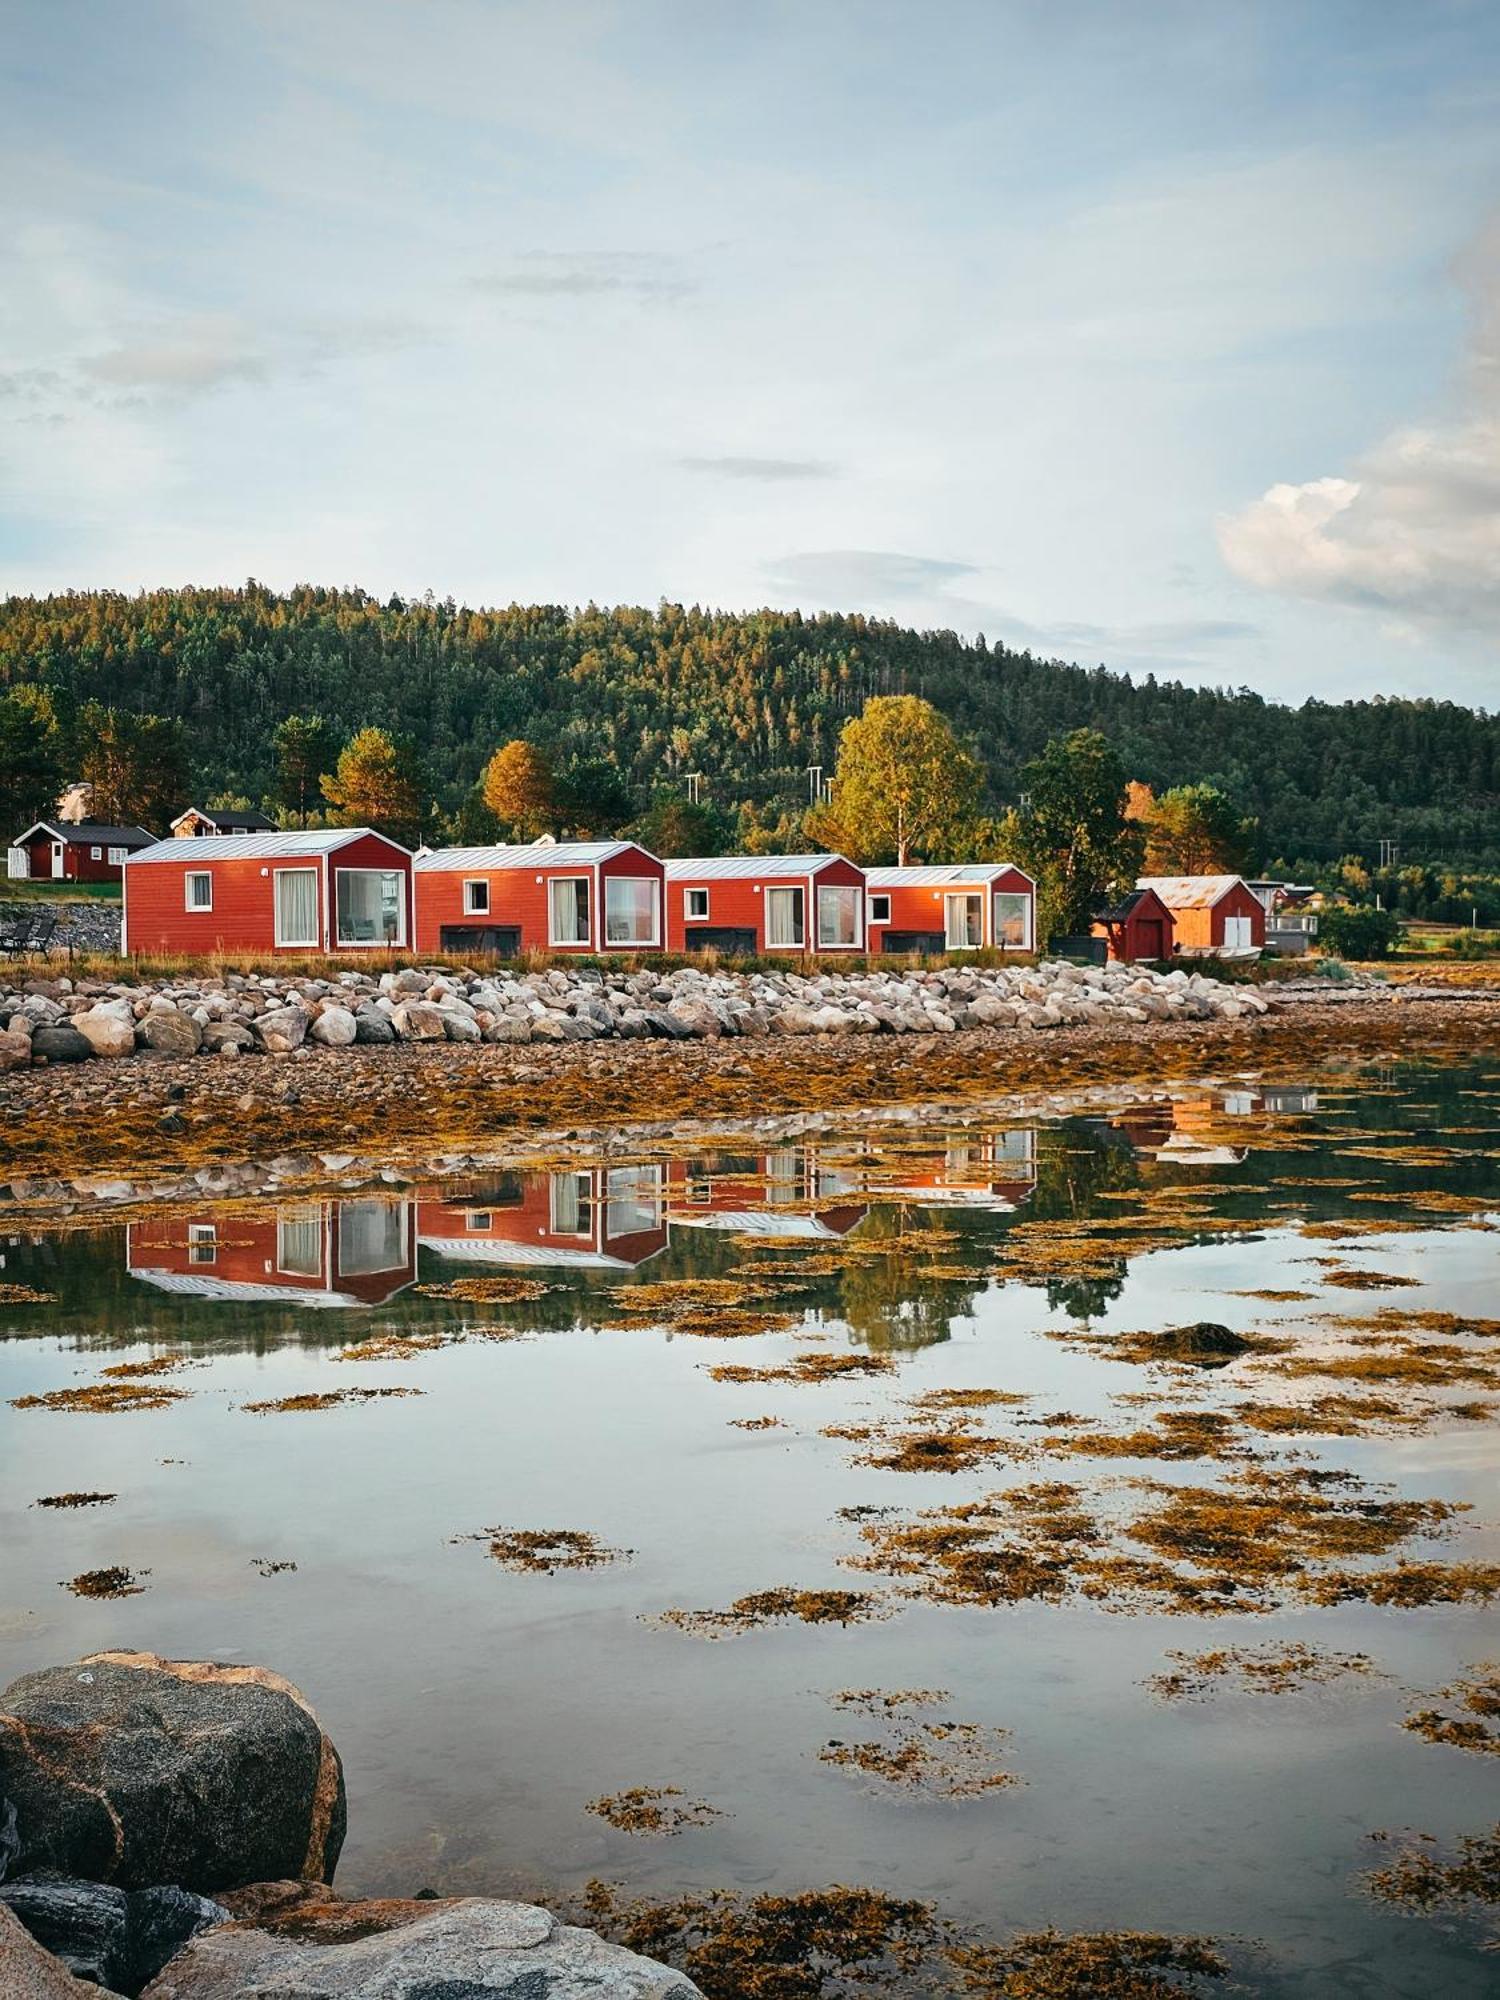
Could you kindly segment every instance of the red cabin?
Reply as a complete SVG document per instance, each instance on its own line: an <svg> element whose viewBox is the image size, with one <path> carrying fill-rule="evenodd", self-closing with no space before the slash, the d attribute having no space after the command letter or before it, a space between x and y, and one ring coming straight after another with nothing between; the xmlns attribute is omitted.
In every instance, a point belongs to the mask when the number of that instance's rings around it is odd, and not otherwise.
<svg viewBox="0 0 1500 2000"><path fill-rule="evenodd" d="M1035 941L1035 881L1012 864L954 864L871 868L866 871L868 928L871 952L936 954L985 948L1031 952Z"/></svg>
<svg viewBox="0 0 1500 2000"><path fill-rule="evenodd" d="M1108 958L1119 962L1164 961L1174 955L1175 929L1172 911L1154 888L1144 887L1131 892L1114 908L1102 912L1093 923L1092 936L1108 939Z"/></svg>
<svg viewBox="0 0 1500 2000"><path fill-rule="evenodd" d="M668 1245L664 1169L658 1165L640 1164L553 1173L507 1176L443 1198L418 1203L418 1236L422 1251L445 1262L507 1269L538 1267L595 1270L632 1270L661 1252Z"/></svg>
<svg viewBox="0 0 1500 2000"><path fill-rule="evenodd" d="M123 953L297 952L318 954L406 949L413 938L412 855L397 843L365 828L179 838L159 843L131 856L124 871Z"/></svg>
<svg viewBox="0 0 1500 2000"><path fill-rule="evenodd" d="M743 856L669 860L665 863L668 948L679 953L713 949L734 957L781 953L860 953L866 949L864 872L839 854L778 856Z"/></svg>
<svg viewBox="0 0 1500 2000"><path fill-rule="evenodd" d="M119 826L99 822L39 821L12 840L8 854L8 875L11 880L21 879L96 882L120 881L127 857L156 843L156 836L140 826Z"/></svg>
<svg viewBox="0 0 1500 2000"><path fill-rule="evenodd" d="M531 949L574 954L653 951L662 949L663 864L634 842L611 841L450 848L421 853L414 860L417 903L416 944L420 953L496 953L509 956Z"/></svg>
<svg viewBox="0 0 1500 2000"><path fill-rule="evenodd" d="M412 1201L364 1198L302 1205L268 1214L221 1216L211 1209L199 1217L166 1216L127 1227L127 1268L130 1276L172 1293L232 1303L277 1302L315 1308L354 1308L381 1305L411 1284L417 1275Z"/></svg>
<svg viewBox="0 0 1500 2000"><path fill-rule="evenodd" d="M1255 956L1265 947L1266 909L1241 876L1217 875L1138 878L1137 888L1154 890L1173 914L1176 952L1183 956Z"/></svg>

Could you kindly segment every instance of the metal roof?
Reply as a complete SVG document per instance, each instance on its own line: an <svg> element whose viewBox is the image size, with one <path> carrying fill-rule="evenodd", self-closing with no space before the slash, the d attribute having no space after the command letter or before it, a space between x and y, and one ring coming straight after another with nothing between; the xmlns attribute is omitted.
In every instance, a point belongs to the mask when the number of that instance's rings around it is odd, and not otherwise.
<svg viewBox="0 0 1500 2000"><path fill-rule="evenodd" d="M1212 907L1236 886L1247 887L1242 877L1233 874L1137 877L1137 889L1153 889L1170 908Z"/></svg>
<svg viewBox="0 0 1500 2000"><path fill-rule="evenodd" d="M871 889L882 890L893 888L951 885L992 881L1007 872L1026 873L1011 862L964 864L926 864L870 868L865 870L867 884Z"/></svg>
<svg viewBox="0 0 1500 2000"><path fill-rule="evenodd" d="M592 842L537 842L515 845L495 844L483 846L443 848L419 853L414 860L414 869L424 872L497 871L596 865L636 845L625 841Z"/></svg>
<svg viewBox="0 0 1500 2000"><path fill-rule="evenodd" d="M833 854L822 853L805 855L724 856L699 858L672 858L664 862L667 879L677 881L700 881L716 879L753 879L759 877L809 877L844 857Z"/></svg>
<svg viewBox="0 0 1500 2000"><path fill-rule="evenodd" d="M130 857L127 865L195 860L248 859L327 854L371 834L371 829L360 827L230 835L190 836L164 840ZM404 854L408 852L397 843L389 842Z"/></svg>
<svg viewBox="0 0 1500 2000"><path fill-rule="evenodd" d="M172 821L173 827L195 815L218 827L249 828L258 831L276 831L276 822L261 810L253 808L239 809L217 809L189 806Z"/></svg>

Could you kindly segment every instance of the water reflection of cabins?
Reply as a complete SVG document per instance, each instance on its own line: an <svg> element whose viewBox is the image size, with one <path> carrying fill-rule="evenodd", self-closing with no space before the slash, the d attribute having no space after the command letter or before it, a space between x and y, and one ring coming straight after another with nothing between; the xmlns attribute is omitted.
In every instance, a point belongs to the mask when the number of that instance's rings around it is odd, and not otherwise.
<svg viewBox="0 0 1500 2000"><path fill-rule="evenodd" d="M536 1266L604 1270L631 1270L659 1254L668 1244L665 1169L659 1165L635 1164L607 1168L597 1167L540 1175L504 1174L439 1198L418 1201L417 1237L422 1251L447 1262L511 1268Z"/></svg>
<svg viewBox="0 0 1500 2000"><path fill-rule="evenodd" d="M317 1308L353 1308L380 1305L408 1287L416 1278L416 1245L411 1201L370 1198L307 1203L269 1215L236 1213L157 1218L127 1228L127 1267L131 1276L167 1292L209 1300L300 1304Z"/></svg>
<svg viewBox="0 0 1500 2000"><path fill-rule="evenodd" d="M1232 1136L1232 1124L1246 1120L1305 1115L1318 1110L1318 1092L1304 1087L1258 1087L1246 1085L1175 1100L1162 1100L1131 1107L1109 1119L1110 1128L1124 1135L1134 1151L1162 1163L1196 1166L1238 1165L1245 1160L1249 1149Z"/></svg>
<svg viewBox="0 0 1500 2000"><path fill-rule="evenodd" d="M902 1197L944 1208L963 1206L1003 1212L1013 1211L1029 1201L1035 1189L1037 1173L1037 1132L1033 1126L990 1131L964 1130L946 1133L930 1155L920 1153L894 1167L871 1172L864 1183L869 1192L885 1198Z"/></svg>
<svg viewBox="0 0 1500 2000"><path fill-rule="evenodd" d="M675 1226L789 1238L842 1237L858 1226L868 1212L858 1177L845 1168L825 1165L816 1145L787 1145L757 1153L716 1155L709 1161L673 1161L667 1166L669 1215Z"/></svg>

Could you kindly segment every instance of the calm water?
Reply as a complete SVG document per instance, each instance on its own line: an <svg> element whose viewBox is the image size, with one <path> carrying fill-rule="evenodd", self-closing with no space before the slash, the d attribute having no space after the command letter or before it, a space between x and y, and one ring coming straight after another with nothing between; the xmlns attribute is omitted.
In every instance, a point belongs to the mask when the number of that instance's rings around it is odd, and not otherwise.
<svg viewBox="0 0 1500 2000"><path fill-rule="evenodd" d="M598 1875L643 1895L860 1883L923 1899L988 1931L1145 1927L1259 1941L1252 1985L1292 1993L1480 1995L1498 1976L1479 1919L1404 1916L1363 1892L1376 1830L1485 1833L1500 1816L1500 1759L1424 1742L1401 1717L1500 1647L1494 1608L1336 1606L1202 1619L1068 1601L992 1608L934 1604L846 1564L863 1546L849 1508L938 1508L1035 1480L1221 1482L1234 1465L1040 1457L953 1473L876 1470L825 1429L905 1424L926 1391L999 1388L1030 1400L976 1415L976 1429L1036 1445L1060 1412L1131 1431L1165 1408L1328 1393L1329 1382L1276 1380L1258 1355L1208 1375L1113 1362L1086 1338L1197 1322L1358 1346L1350 1316L1500 1313L1500 1074L1478 1059L1470 1067L1241 1079L1114 1115L994 1128L972 1111L948 1124L869 1126L764 1150L472 1179L251 1210L184 1204L66 1234L0 1231L5 1281L52 1297L0 1307L0 1679L104 1645L268 1662L308 1691L345 1757L352 1812L340 1883L348 1891L518 1891L558 1900ZM1429 1392L1425 1422L1394 1434L1256 1439L1268 1462L1336 1466L1414 1497L1473 1503L1455 1536L1398 1551L1465 1562L1500 1558L1499 1414L1448 1417L1444 1403L1484 1400L1473 1381ZM972 1799L939 1799L821 1762L828 1741L876 1734L831 1704L837 1690L936 1688L946 1716L1009 1732L1002 1761L1025 1784ZM791 1328L730 1340L611 1320L634 1287L810 1261ZM1369 1656L1380 1672L1281 1697L1224 1685L1200 1701L1165 1701L1144 1684L1177 1651L1290 1642ZM717 1643L655 1621L666 1608L712 1609L775 1586L877 1590L886 1616L857 1625L774 1623ZM160 1382L185 1393L168 1408L107 1414L12 1408L9 1399L101 1382L103 1368L165 1353L192 1357ZM494 1528L586 1530L631 1558L592 1569L515 1574L469 1536ZM633 1838L585 1810L601 1793L673 1785L725 1815L667 1840ZM709 1369L867 1351L892 1357L890 1373L814 1382L722 1382ZM248 1402L389 1385L423 1392L302 1413L250 1414ZM508 1275L550 1287L518 1303L433 1296L422 1287ZM349 1345L391 1332L465 1336L400 1358L338 1360ZM136 1573L139 1595L92 1602L59 1585L112 1564ZM115 1493L111 1505L54 1512L33 1501L74 1488ZM1047 1224L1109 1224L1049 1253ZM1457 1336L1494 1359L1494 1339Z"/></svg>

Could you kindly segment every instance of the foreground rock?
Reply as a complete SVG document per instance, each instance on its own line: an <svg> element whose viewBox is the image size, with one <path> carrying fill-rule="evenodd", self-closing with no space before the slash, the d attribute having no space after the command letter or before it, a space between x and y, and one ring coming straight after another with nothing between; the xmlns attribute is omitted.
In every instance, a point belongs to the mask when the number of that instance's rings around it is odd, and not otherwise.
<svg viewBox="0 0 1500 2000"><path fill-rule="evenodd" d="M683 1975L600 1938L592 1931L565 1926L537 1906L480 1899L340 1902L297 1901L290 1909L204 1932L188 1945L146 1990L145 2000L242 2000L247 1993L299 2000L695 2000L701 1991Z"/></svg>
<svg viewBox="0 0 1500 2000"><path fill-rule="evenodd" d="M307 1043L331 1050L391 1042L544 1043L606 1039L716 1040L733 1037L899 1034L944 1035L971 1028L1047 1029L1101 1023L1236 1020L1268 1011L1263 993L1179 969L1165 975L1125 966L1045 962L1034 966L949 966L933 969L728 973L700 968L473 972L435 966L369 975L352 966L327 979L231 973L140 985L67 978L0 979L0 1063L69 1062L136 1052L148 1056L293 1055Z"/></svg>
<svg viewBox="0 0 1500 2000"><path fill-rule="evenodd" d="M6 2000L108 2000L108 1992L95 1983L84 1983L34 1941L25 1928L9 1910L0 1905L0 1992Z"/></svg>
<svg viewBox="0 0 1500 2000"><path fill-rule="evenodd" d="M35 1876L0 1885L0 1902L67 1971L98 1986L136 1996L193 1935L210 1926L228 1921L229 1912L217 1903L176 1887L164 1886L127 1892L110 1885L52 1876Z"/></svg>
<svg viewBox="0 0 1500 2000"><path fill-rule="evenodd" d="M202 1893L283 1875L330 1881L346 1831L346 1805L341 1760L306 1701L289 1682L263 1668L167 1661L150 1654L100 1653L70 1665L23 1676L0 1695L0 1796L15 1802L19 1845L14 1873L51 1870L128 1890L171 1884Z"/></svg>

